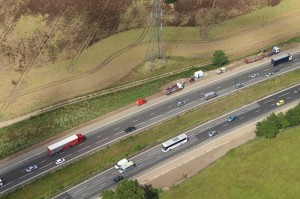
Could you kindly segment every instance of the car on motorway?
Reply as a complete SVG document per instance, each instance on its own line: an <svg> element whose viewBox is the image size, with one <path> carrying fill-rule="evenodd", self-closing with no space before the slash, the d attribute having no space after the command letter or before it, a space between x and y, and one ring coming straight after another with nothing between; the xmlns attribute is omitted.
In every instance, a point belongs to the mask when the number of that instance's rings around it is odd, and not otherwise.
<svg viewBox="0 0 300 199"><path fill-rule="evenodd" d="M64 163L65 161L65 159L63 158L59 158L61 159L56 160L56 164L58 165Z"/></svg>
<svg viewBox="0 0 300 199"><path fill-rule="evenodd" d="M237 119L237 116L236 115L232 115L228 117L228 121L233 121Z"/></svg>
<svg viewBox="0 0 300 199"><path fill-rule="evenodd" d="M268 72L270 73L266 73L266 77L270 77L274 75L274 72Z"/></svg>
<svg viewBox="0 0 300 199"><path fill-rule="evenodd" d="M255 73L249 76L253 79L256 78L258 78L260 76L259 73Z"/></svg>
<svg viewBox="0 0 300 199"><path fill-rule="evenodd" d="M295 94L300 93L300 86L298 89L297 87L294 91Z"/></svg>
<svg viewBox="0 0 300 199"><path fill-rule="evenodd" d="M27 168L26 167L26 172L30 172L35 170L39 167L38 166L34 164L35 165L32 165Z"/></svg>
<svg viewBox="0 0 300 199"><path fill-rule="evenodd" d="M185 101L181 101L181 100L177 102L177 106L179 107L185 105L187 103Z"/></svg>
<svg viewBox="0 0 300 199"><path fill-rule="evenodd" d="M242 83L237 83L236 85L235 83L235 88L238 89L244 87L244 84Z"/></svg>
<svg viewBox="0 0 300 199"><path fill-rule="evenodd" d="M124 130L126 134L127 133L130 133L136 130L136 127L132 126L129 127Z"/></svg>
<svg viewBox="0 0 300 199"><path fill-rule="evenodd" d="M122 176L118 176L114 178L113 181L115 183L116 183L124 179L124 177Z"/></svg>
<svg viewBox="0 0 300 199"><path fill-rule="evenodd" d="M284 100L280 100L275 104L278 106L282 106L280 105L284 104Z"/></svg>
<svg viewBox="0 0 300 199"><path fill-rule="evenodd" d="M217 133L217 131L213 130L215 131L212 131L208 133L209 137L212 137L216 135Z"/></svg>

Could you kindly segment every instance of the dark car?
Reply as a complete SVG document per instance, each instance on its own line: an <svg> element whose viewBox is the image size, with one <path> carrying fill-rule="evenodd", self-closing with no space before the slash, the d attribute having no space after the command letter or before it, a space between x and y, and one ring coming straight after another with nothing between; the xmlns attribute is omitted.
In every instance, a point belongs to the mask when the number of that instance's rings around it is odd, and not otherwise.
<svg viewBox="0 0 300 199"><path fill-rule="evenodd" d="M122 176L118 176L114 178L113 181L115 183L116 183L124 179L124 177Z"/></svg>
<svg viewBox="0 0 300 199"><path fill-rule="evenodd" d="M136 129L136 127L132 126L130 127L129 127L125 129L125 133L129 133L135 131Z"/></svg>
<svg viewBox="0 0 300 199"><path fill-rule="evenodd" d="M295 94L300 93L300 86L298 89L297 87L294 91Z"/></svg>

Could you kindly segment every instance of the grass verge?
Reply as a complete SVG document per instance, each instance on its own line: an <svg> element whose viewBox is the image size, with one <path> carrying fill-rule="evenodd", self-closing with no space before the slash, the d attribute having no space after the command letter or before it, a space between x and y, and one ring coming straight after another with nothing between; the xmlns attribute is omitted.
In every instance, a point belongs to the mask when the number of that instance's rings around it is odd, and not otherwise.
<svg viewBox="0 0 300 199"><path fill-rule="evenodd" d="M86 157L55 172L47 174L43 177L30 184L25 186L6 196L3 198L42 198L50 195L64 188L82 180L92 175L109 166L113 163L120 159L134 154L144 149L152 146L182 131L184 131L212 118L222 114L229 110L243 105L277 90L292 84L292 83L300 81L300 69L288 73L268 80L260 84L249 87L239 91L236 93L226 96L187 113L165 122L136 135L127 138L115 144ZM169 129L171 125L173 128Z"/></svg>
<svg viewBox="0 0 300 199"><path fill-rule="evenodd" d="M300 137L300 127L296 127L280 132L275 139L271 139L257 138L240 147L231 150L223 157L187 181L177 186L171 188L171 190L160 195L160 199L193 199L201 197L203 199L220 198L241 199L239 198L247 199L262 198L266 199L283 198L298 198L300 194L299 184L300 174L298 170L300 163L299 157L300 153L299 147Z"/></svg>

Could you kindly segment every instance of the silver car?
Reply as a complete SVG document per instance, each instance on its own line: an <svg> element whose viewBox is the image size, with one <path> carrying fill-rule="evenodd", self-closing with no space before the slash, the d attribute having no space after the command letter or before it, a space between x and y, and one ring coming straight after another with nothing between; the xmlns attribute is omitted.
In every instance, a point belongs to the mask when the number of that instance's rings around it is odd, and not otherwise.
<svg viewBox="0 0 300 199"><path fill-rule="evenodd" d="M259 73L255 73L249 76L253 79L256 78L260 76Z"/></svg>
<svg viewBox="0 0 300 199"><path fill-rule="evenodd" d="M178 101L177 104L178 107L182 106L187 102L183 101Z"/></svg>
<svg viewBox="0 0 300 199"><path fill-rule="evenodd" d="M212 131L208 133L209 137L212 137L216 135L217 133L217 131L213 130L215 131Z"/></svg>
<svg viewBox="0 0 300 199"><path fill-rule="evenodd" d="M29 166L27 169L26 167L26 172L30 172L35 170L39 167L36 165L33 165Z"/></svg>
<svg viewBox="0 0 300 199"><path fill-rule="evenodd" d="M274 75L274 72L270 72L266 74L266 77L270 77Z"/></svg>

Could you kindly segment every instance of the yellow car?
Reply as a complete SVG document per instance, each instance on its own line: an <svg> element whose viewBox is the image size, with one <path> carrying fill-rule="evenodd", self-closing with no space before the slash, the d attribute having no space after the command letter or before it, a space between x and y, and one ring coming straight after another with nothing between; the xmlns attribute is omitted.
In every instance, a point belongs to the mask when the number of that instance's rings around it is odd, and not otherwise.
<svg viewBox="0 0 300 199"><path fill-rule="evenodd" d="M282 106L280 105L284 104L284 100L281 100L276 103L277 106Z"/></svg>

